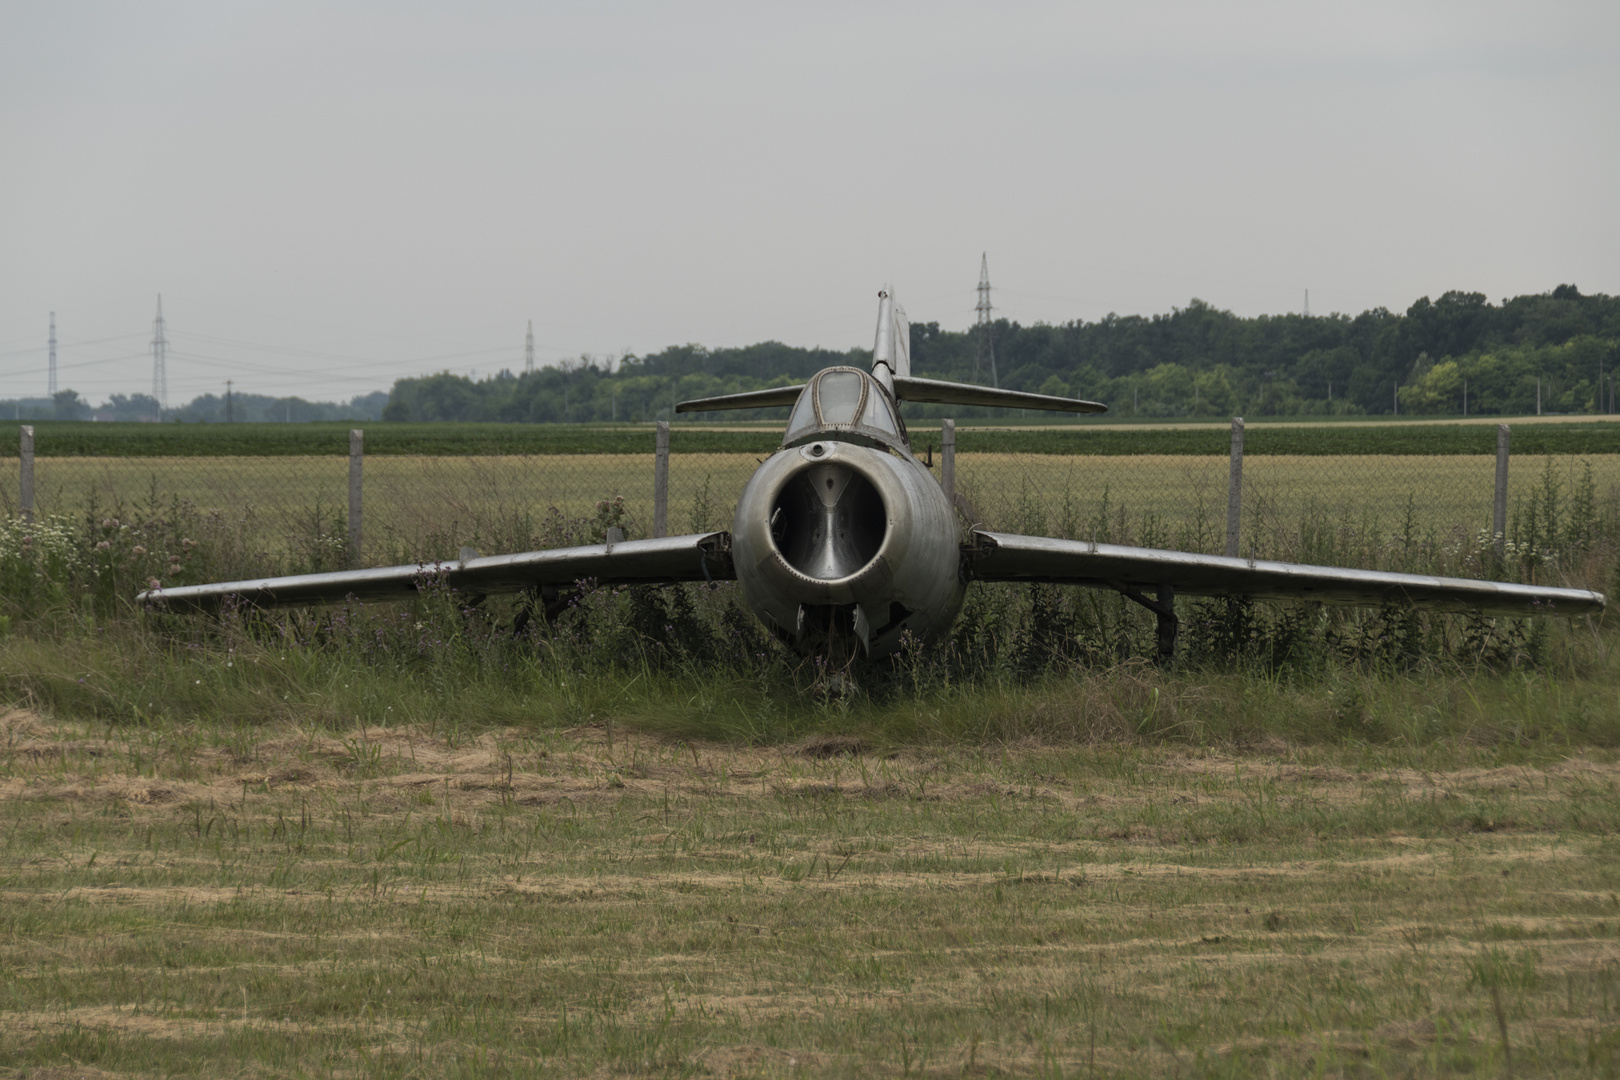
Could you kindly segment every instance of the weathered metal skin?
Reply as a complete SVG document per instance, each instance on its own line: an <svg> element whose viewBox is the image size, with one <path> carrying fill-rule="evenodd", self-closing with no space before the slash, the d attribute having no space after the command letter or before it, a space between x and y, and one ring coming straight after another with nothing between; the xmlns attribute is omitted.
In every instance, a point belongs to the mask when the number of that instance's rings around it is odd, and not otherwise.
<svg viewBox="0 0 1620 1080"><path fill-rule="evenodd" d="M732 550L735 572L749 606L782 640L808 655L842 639L857 640L870 657L896 652L907 633L923 641L945 634L960 609L964 594L955 514L936 481L915 457L825 438L778 452L764 462L742 491L733 525Z"/></svg>

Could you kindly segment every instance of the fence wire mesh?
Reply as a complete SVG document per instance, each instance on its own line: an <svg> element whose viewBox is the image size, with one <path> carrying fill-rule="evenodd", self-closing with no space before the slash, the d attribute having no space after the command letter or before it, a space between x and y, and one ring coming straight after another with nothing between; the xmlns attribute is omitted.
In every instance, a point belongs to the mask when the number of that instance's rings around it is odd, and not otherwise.
<svg viewBox="0 0 1620 1080"><path fill-rule="evenodd" d="M469 440L462 453L425 455L369 454L363 460L360 563L453 557L463 543L487 553L584 541L615 524L633 537L654 535L654 434L648 428L644 452L625 453L622 431L592 453L589 432L579 436L575 453L515 454ZM1240 555L1386 569L1413 568L1412 551L1479 551L1491 546L1496 459L1491 456L1285 456L1249 454L1242 463ZM956 492L963 523L1009 531L1213 553L1226 551L1230 461L1226 456L1069 454L958 452L955 459ZM348 559L349 459L347 455L162 457L55 457L40 443L34 467L35 515L116 514L182 505L193 512L247 522L264 551L330 550L329 566ZM1510 461L1506 545L1513 550L1557 543L1573 530L1612 533L1620 514L1620 456L1515 455ZM672 534L729 528L739 493L763 454L684 451L678 431L669 457L667 531ZM19 467L15 458L0 478L0 512L19 513Z"/></svg>

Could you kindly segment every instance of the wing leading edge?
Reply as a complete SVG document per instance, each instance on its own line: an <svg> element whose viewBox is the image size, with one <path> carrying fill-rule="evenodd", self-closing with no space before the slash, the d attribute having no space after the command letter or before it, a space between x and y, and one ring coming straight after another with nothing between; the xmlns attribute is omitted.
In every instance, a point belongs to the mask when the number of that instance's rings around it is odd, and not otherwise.
<svg viewBox="0 0 1620 1080"><path fill-rule="evenodd" d="M1399 573L1316 566L1008 534L975 530L965 551L974 579L986 581L1024 581L1139 589L1169 585L1177 594L1197 596L1244 596L1269 600L1312 600L1337 604L1409 604L1444 611L1477 611L1484 614L1518 616L1537 614L1575 615L1602 612L1607 599L1600 593L1584 590Z"/></svg>
<svg viewBox="0 0 1620 1080"><path fill-rule="evenodd" d="M468 594L512 592L548 585L563 585L587 578L602 584L638 584L735 579L728 532L713 533L590 545L422 564L278 577L151 590L139 594L138 601L180 610L214 608L232 596L249 605L265 607L342 601L346 599L397 599L412 596L431 580Z"/></svg>

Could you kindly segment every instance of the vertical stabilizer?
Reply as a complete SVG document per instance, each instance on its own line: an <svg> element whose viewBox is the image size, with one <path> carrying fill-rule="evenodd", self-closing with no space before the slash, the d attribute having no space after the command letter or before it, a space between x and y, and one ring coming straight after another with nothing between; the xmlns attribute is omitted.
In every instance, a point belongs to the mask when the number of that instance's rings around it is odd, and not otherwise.
<svg viewBox="0 0 1620 1080"><path fill-rule="evenodd" d="M886 287L879 292L880 304L876 335L874 343L872 374L892 393L894 378L906 378L910 376L909 337L909 322L904 310L895 300L890 289Z"/></svg>
<svg viewBox="0 0 1620 1080"><path fill-rule="evenodd" d="M893 330L893 339L895 344L893 352L894 360L893 368L895 376L902 378L910 377L911 371L909 349L909 320L903 307L895 301L891 323Z"/></svg>

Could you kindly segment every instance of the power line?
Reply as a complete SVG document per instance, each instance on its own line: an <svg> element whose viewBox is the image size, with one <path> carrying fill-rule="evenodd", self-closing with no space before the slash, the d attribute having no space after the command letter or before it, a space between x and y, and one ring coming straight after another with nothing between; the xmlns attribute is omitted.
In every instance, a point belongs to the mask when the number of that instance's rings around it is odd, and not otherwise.
<svg viewBox="0 0 1620 1080"><path fill-rule="evenodd" d="M59 368L64 370L95 366L107 363L118 362L151 355L149 350L145 352L124 354L90 360L61 363ZM10 375L36 375L49 370L43 367L17 370L6 373Z"/></svg>
<svg viewBox="0 0 1620 1080"><path fill-rule="evenodd" d="M92 339L84 341L68 341L60 343L65 347L71 348L128 339L134 337L144 336L144 332L137 332L98 339ZM29 348L0 352L0 358L14 356L32 354L41 351L40 347L35 346Z"/></svg>
<svg viewBox="0 0 1620 1080"><path fill-rule="evenodd" d="M182 339L208 342L262 351L345 362L347 368L370 366L400 366L427 363L500 353L509 353L509 345L445 354L399 359L384 359L285 346L250 342L187 331L182 333ZM541 344L536 348L559 352L570 351L561 347Z"/></svg>

